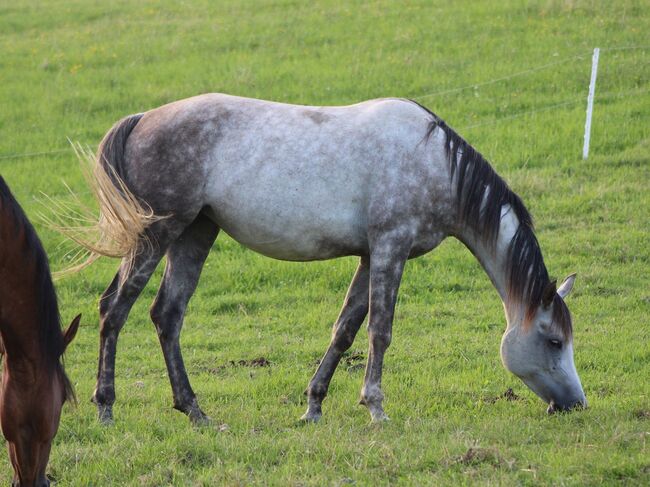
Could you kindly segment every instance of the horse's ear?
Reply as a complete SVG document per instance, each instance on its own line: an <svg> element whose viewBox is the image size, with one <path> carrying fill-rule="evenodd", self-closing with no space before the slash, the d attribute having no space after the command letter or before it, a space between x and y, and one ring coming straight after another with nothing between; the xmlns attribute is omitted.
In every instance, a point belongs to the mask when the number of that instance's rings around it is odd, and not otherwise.
<svg viewBox="0 0 650 487"><path fill-rule="evenodd" d="M552 280L554 281L549 282L544 289L542 296L542 304L545 308L551 305L556 294L556 280Z"/></svg>
<svg viewBox="0 0 650 487"><path fill-rule="evenodd" d="M79 325L81 317L81 314L78 314L72 321L69 326L64 333L64 349L67 348L70 343L75 337L78 330Z"/></svg>
<svg viewBox="0 0 650 487"><path fill-rule="evenodd" d="M564 299L571 291L576 277L576 273L573 273L566 278L560 286L557 291L559 296Z"/></svg>

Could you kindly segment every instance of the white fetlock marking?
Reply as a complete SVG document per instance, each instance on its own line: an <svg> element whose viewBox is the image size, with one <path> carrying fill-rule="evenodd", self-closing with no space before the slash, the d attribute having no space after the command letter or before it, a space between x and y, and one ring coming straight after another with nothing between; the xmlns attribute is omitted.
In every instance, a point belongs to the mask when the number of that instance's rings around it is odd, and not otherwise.
<svg viewBox="0 0 650 487"><path fill-rule="evenodd" d="M312 413L308 410L305 414L302 415L300 419L305 422L309 422L316 423L321 419L322 415L323 414L317 413Z"/></svg>

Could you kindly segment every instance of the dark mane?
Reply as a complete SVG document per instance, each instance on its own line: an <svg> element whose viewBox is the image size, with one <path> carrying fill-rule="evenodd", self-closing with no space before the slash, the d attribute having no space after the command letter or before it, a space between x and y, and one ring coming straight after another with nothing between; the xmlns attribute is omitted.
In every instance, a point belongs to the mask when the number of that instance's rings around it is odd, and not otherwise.
<svg viewBox="0 0 650 487"><path fill-rule="evenodd" d="M535 312L541 304L543 293L550 280L534 230L533 219L520 198L494 170L484 157L435 114L427 108L410 99L434 118L430 123L426 136L427 139L439 128L445 135L445 148L449 163L452 183L456 192L457 210L457 218L460 224L468 226L494 250L496 245L500 226L502 207L507 204L520 222L508 248L507 280L507 290L509 298L527 305L524 325L529 324ZM563 300L556 293L553 305L553 320L565 337L570 337L572 332L569 312Z"/></svg>
<svg viewBox="0 0 650 487"><path fill-rule="evenodd" d="M48 369L60 375L65 386L65 400L74 399L73 387L65 373L62 361L62 356L65 348L63 335L61 329L60 318L56 293L51 276L47 255L35 230L11 192L4 179L0 175L0 208L7 219L6 224L14 225L14 233L23 235L24 241L22 250L25 260L33 263L34 269L35 294L37 298L37 323L41 350L45 357Z"/></svg>

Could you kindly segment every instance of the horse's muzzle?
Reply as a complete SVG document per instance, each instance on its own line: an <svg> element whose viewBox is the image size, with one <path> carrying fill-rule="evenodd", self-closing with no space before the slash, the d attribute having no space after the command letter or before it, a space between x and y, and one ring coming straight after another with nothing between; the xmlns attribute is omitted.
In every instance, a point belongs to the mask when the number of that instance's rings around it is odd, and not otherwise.
<svg viewBox="0 0 650 487"><path fill-rule="evenodd" d="M550 402L546 412L549 414L553 414L557 412L567 412L578 409L587 409L587 401L584 397L580 400L569 402L565 404L560 404L553 401Z"/></svg>

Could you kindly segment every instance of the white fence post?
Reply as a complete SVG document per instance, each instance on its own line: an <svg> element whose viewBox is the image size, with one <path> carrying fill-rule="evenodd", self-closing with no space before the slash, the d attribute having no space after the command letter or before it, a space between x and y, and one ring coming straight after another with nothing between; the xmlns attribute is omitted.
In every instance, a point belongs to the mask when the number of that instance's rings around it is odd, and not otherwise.
<svg viewBox="0 0 650 487"><path fill-rule="evenodd" d="M599 56L599 48L595 48L593 53L591 78L589 87L589 91L587 105L584 139L583 152L583 159L588 159L590 140L591 124L596 81Z"/></svg>

